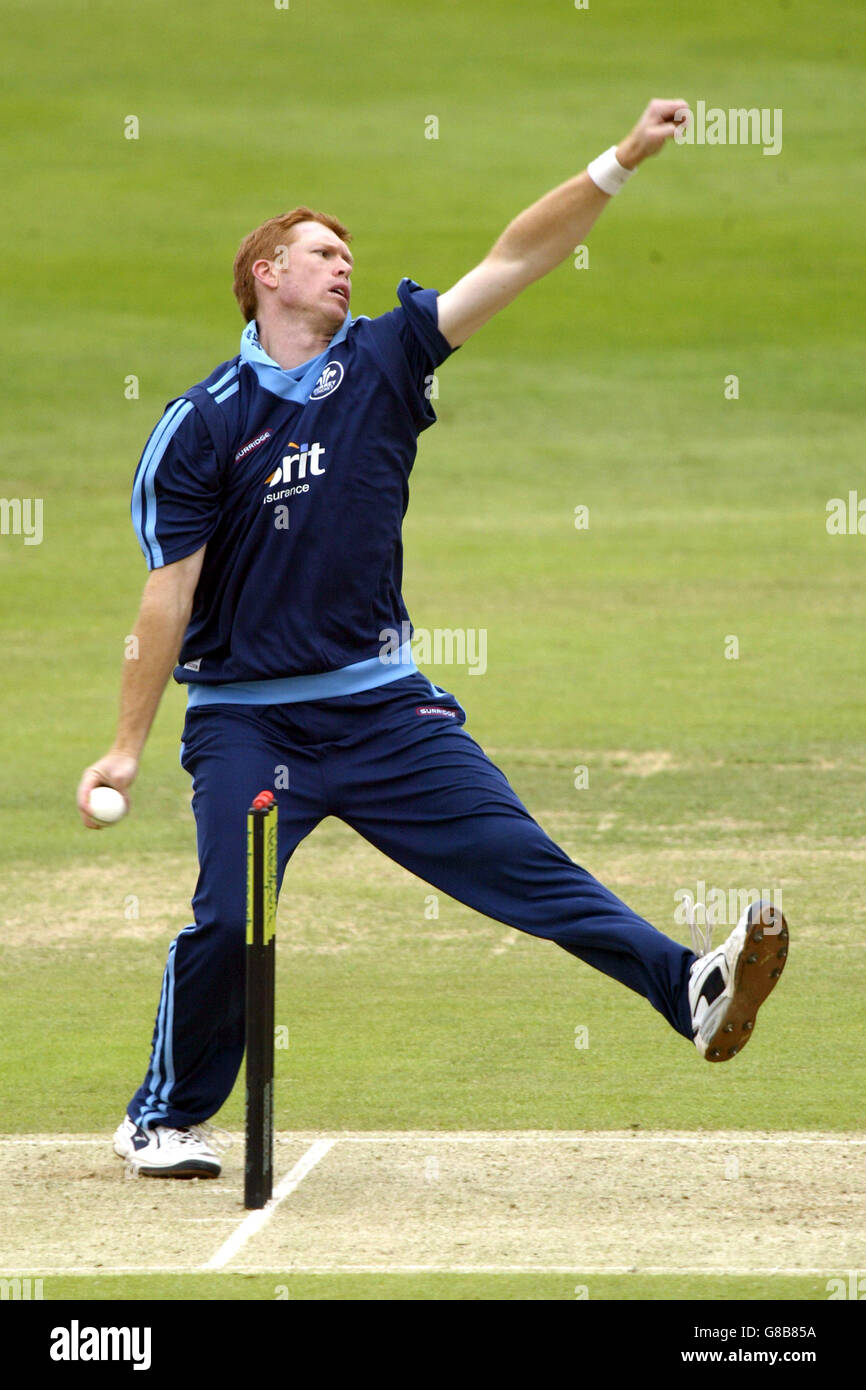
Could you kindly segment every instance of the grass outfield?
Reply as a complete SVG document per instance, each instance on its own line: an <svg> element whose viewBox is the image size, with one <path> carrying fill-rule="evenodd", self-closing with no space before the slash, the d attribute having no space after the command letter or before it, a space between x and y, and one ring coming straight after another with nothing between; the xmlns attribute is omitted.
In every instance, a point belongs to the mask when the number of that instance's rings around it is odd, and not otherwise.
<svg viewBox="0 0 866 1390"><path fill-rule="evenodd" d="M694 1051L640 999L551 946L485 920L440 894L437 919L425 918L430 890L333 821L319 828L291 865L278 917L277 1025L286 1030L276 1054L278 1125L298 1129L427 1128L817 1129L844 1132L862 1129L863 1063L855 1044L860 944L856 919L862 855L827 837L820 851L787 841L749 814L742 829L736 795L716 814L701 811L702 836L671 847L674 831L634 847L645 819L676 803L677 776L657 775L630 818L618 810L620 836L583 827L574 813L539 802L541 821L651 918L685 940L688 931L674 925L672 886L696 883L781 885L796 933L783 982L736 1066L698 1066ZM16 872L4 929L4 1049L8 1068L4 1128L10 1132L113 1130L142 1068L168 942L186 919L184 884L191 890L194 865L188 856L144 857L125 844L126 824L110 843L122 845L124 864L93 863L58 873L35 891L31 874ZM241 1126L243 1098L240 1085L217 1119L229 1129ZM827 907L824 874L832 878L839 901ZM751 843L757 829L769 843L758 857ZM27 1085L17 1082L21 1058L27 1059ZM698 799L704 778L696 771L691 786ZM178 835L185 833L177 801Z"/></svg>
<svg viewBox="0 0 866 1390"><path fill-rule="evenodd" d="M107 1276L96 1278L52 1278L42 1284L45 1300L79 1301L152 1300L318 1301L322 1300L377 1301L463 1301L467 1300L524 1301L727 1301L736 1300L797 1301L827 1299L826 1281L813 1278L673 1278L669 1276L529 1275L360 1275L350 1276L281 1274L277 1272L265 1275Z"/></svg>
<svg viewBox="0 0 866 1390"><path fill-rule="evenodd" d="M163 404L237 351L241 322L230 293L230 264L241 236L265 217L303 201L339 214L355 232L354 313L390 309L402 274L444 289L480 257L511 216L627 131L652 93L725 107L782 108L785 144L776 158L754 147L672 147L642 170L591 233L588 269L566 263L469 342L439 372L438 426L422 437L406 528L405 596L416 627L486 630L487 670L427 666L468 708L468 725L554 839L663 930L684 940L676 891L781 889L793 936L785 978L745 1054L729 1067L703 1067L642 1001L558 951L479 917L401 871L332 820L297 851L280 907L277 1017L290 1043L278 1056L278 1124L285 1129L781 1130L862 1133L866 1079L862 1043L864 909L863 536L827 534L826 503L862 486L862 235L848 199L866 83L855 60L866 17L852 0L823 13L801 0L778 9L698 1L676 17L630 0L579 12L562 3L293 3L288 12L230 5L6 3L6 128L14 154L0 214L14 355L0 406L4 448L0 495L45 500L42 544L0 534L2 945L1 1127L5 1134L111 1132L143 1071L167 943L187 921L196 865L188 780L176 762L184 696L167 691L133 793L134 815L109 834L85 834L73 806L77 778L112 739L121 658L146 573L127 515L133 467ZM297 1276L288 1277L291 1298L570 1298L571 1276ZM592 1275L592 1298L823 1298L820 1279L695 1280ZM220 1275L51 1281L50 1297L273 1297L271 1276ZM237 1087L218 1123L239 1128L243 1101ZM122 138L127 115L139 116L140 139ZM427 115L439 116L439 140L424 140ZM588 507L588 529L575 529L575 507Z"/></svg>

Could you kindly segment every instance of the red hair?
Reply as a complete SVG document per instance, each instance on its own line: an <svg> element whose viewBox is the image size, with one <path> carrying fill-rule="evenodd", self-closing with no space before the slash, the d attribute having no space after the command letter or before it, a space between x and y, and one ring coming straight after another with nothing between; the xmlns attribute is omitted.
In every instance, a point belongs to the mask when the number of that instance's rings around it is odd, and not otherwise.
<svg viewBox="0 0 866 1390"><path fill-rule="evenodd" d="M233 290L245 322L255 318L258 305L255 279L251 267L260 259L275 260L279 247L290 244L292 230L298 223L311 221L318 222L331 230L345 242L352 238L347 228L333 216L300 206L287 213L271 218L246 236L239 247L234 263Z"/></svg>

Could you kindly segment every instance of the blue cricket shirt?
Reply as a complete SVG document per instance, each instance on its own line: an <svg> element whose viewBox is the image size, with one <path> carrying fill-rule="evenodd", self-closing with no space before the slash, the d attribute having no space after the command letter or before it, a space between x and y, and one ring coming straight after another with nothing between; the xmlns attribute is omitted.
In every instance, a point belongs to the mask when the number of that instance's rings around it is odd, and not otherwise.
<svg viewBox="0 0 866 1390"><path fill-rule="evenodd" d="M208 544L174 678L189 684L191 704L231 699L270 703L369 688L415 668L406 648L401 669L382 657L382 632L411 632L402 593L402 525L419 433L436 421L428 387L434 370L453 350L438 329L437 292L404 278L397 287L398 307L376 318L346 319L324 353L295 369L283 370L264 353L253 321L243 331L240 353L199 384L224 414L228 445L216 441L201 411L183 396L171 402L149 438L135 474L130 512L149 569L171 564Z"/></svg>

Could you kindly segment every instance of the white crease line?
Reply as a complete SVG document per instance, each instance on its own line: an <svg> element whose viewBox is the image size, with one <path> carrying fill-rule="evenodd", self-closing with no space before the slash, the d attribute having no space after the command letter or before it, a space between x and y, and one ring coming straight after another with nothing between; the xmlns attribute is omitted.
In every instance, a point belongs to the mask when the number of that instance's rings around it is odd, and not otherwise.
<svg viewBox="0 0 866 1390"><path fill-rule="evenodd" d="M240 1266L228 1273L248 1274L277 1272L285 1275L302 1274L356 1274L373 1275L396 1274L472 1274L569 1275L580 1274L603 1275L634 1275L730 1277L801 1277L839 1276L839 1267L813 1268L774 1268L741 1269L689 1267L648 1266L644 1267L604 1265L547 1266L543 1265L461 1265L407 1264L378 1266L350 1265L320 1266L290 1266L280 1271L262 1270Z"/></svg>
<svg viewBox="0 0 866 1390"><path fill-rule="evenodd" d="M342 1143L400 1143L411 1142L459 1144L514 1142L537 1143L595 1143L603 1145L618 1143L634 1146L644 1143L673 1144L706 1144L716 1146L726 1143L735 1144L786 1145L791 1143L822 1144L866 1145L866 1138L789 1135L767 1138L751 1135L741 1135L734 1131L705 1135L672 1134L668 1135L635 1133L632 1137L598 1131L594 1134L570 1134L561 1132L516 1134L489 1133L459 1134L413 1132L386 1134L340 1134L339 1138Z"/></svg>
<svg viewBox="0 0 866 1390"><path fill-rule="evenodd" d="M45 1135L35 1136L28 1136L0 1136L0 1147L19 1145L26 1145L34 1147L52 1146L57 1147L80 1145L102 1145L109 1146L110 1140L105 1137L100 1138L84 1137L66 1137Z"/></svg>
<svg viewBox="0 0 866 1390"><path fill-rule="evenodd" d="M866 1146L866 1137L851 1134L817 1135L794 1132L763 1136L741 1131L646 1133L638 1131L629 1135L599 1130L592 1133L552 1131L504 1132L500 1131L480 1132L407 1131L381 1132L335 1132L325 1137L329 1143L374 1143L378 1144L415 1142L457 1144L496 1143L585 1143L638 1145L643 1143L712 1145L729 1144L785 1145L792 1144ZM82 1137L59 1137L47 1135L0 1136L0 1149L17 1146L42 1147L105 1145L105 1138ZM285 1132L276 1136L276 1144L312 1141L313 1135L308 1132Z"/></svg>
<svg viewBox="0 0 866 1390"><path fill-rule="evenodd" d="M285 1277L295 1275L374 1275L426 1273L443 1275L464 1274L576 1275L580 1274L685 1277L840 1277L840 1266L806 1267L759 1267L749 1268L603 1265L581 1264L570 1266L536 1265L407 1265L295 1265L278 1267L243 1265L228 1271L219 1271L219 1275L263 1275ZM146 1275L183 1275L199 1277L209 1267L171 1266L66 1267L28 1266L21 1269L4 1269L3 1278L54 1277L107 1278Z"/></svg>
<svg viewBox="0 0 866 1390"><path fill-rule="evenodd" d="M270 1201L262 1209L251 1211L238 1228L224 1243L212 1258L201 1269L206 1270L220 1270L231 1260L253 1235L265 1225L283 1200L296 1189L302 1180L335 1145L337 1139L320 1139L315 1141L302 1157L278 1184Z"/></svg>

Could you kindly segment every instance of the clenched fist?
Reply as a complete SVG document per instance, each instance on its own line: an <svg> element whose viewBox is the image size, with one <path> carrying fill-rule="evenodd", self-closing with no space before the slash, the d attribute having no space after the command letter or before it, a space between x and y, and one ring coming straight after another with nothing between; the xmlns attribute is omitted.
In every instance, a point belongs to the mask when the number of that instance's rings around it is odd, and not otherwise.
<svg viewBox="0 0 866 1390"><path fill-rule="evenodd" d="M691 116L690 108L685 100L652 99L630 134L616 148L616 158L624 168L633 169L646 158L659 152L662 147Z"/></svg>

